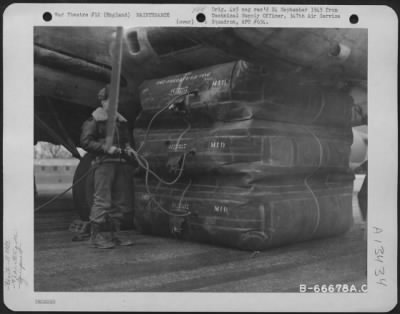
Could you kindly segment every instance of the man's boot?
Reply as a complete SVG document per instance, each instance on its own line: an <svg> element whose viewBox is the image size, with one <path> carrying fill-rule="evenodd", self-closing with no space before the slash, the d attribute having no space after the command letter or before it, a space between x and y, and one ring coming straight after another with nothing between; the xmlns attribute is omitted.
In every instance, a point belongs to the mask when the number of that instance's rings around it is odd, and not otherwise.
<svg viewBox="0 0 400 314"><path fill-rule="evenodd" d="M120 233L121 227L121 222L117 219L110 219L111 225L111 236L113 244L120 246L129 246L133 245L133 242L129 240L122 240L116 236Z"/></svg>
<svg viewBox="0 0 400 314"><path fill-rule="evenodd" d="M100 230L100 224L91 222L91 231L90 246L95 248L106 249L110 249L115 247L115 245L113 242L106 239L101 235Z"/></svg>

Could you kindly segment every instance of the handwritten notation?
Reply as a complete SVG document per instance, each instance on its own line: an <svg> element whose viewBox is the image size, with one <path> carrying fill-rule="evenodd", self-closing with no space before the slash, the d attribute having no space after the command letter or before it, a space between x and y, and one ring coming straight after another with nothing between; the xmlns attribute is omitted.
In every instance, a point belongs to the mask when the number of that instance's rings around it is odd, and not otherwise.
<svg viewBox="0 0 400 314"><path fill-rule="evenodd" d="M24 277L24 274L26 271L24 264L24 254L19 237L17 231L11 239L7 239L4 243L4 284L7 290L14 289L19 289L23 287L28 285L28 283Z"/></svg>
<svg viewBox="0 0 400 314"><path fill-rule="evenodd" d="M204 11L206 8L206 6L197 6L192 9L192 13L197 13L204 12Z"/></svg>
<svg viewBox="0 0 400 314"><path fill-rule="evenodd" d="M385 250L383 240L383 229L375 226L373 226L373 237L374 255L374 259L373 261L375 265L374 273L376 281L376 283L382 286L386 287L388 286L387 275L385 267L385 254L384 256Z"/></svg>

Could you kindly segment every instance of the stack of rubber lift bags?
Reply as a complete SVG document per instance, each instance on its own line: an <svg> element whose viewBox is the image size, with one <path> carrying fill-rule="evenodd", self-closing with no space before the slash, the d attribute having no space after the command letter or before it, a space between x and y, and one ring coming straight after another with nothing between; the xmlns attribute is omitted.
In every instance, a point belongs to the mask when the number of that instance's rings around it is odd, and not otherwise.
<svg viewBox="0 0 400 314"><path fill-rule="evenodd" d="M348 230L353 223L352 206L353 175L348 169L352 133L350 124L352 99L338 90L326 89L313 81L271 73L244 61L237 61L156 80L146 81L140 86L142 110L135 129L135 140L140 153L147 162L149 167L159 178L143 170L137 175L135 191L135 218L137 227L143 232L158 235L169 235L195 241L203 241L248 250L260 250L289 243L339 234ZM181 166L182 173L177 183L172 182L180 173Z"/></svg>

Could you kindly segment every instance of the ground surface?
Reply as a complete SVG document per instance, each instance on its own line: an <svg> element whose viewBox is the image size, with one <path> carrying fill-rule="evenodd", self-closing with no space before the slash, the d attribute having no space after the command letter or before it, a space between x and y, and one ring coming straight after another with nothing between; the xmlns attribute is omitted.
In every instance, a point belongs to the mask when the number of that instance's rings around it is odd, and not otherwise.
<svg viewBox="0 0 400 314"><path fill-rule="evenodd" d="M301 243L261 252L248 252L196 243L184 242L178 240L140 235L135 231L124 231L122 236L134 240L135 246L108 250L100 250L89 248L87 242L71 242L72 235L68 230L69 223L77 217L73 210L71 195L67 195L47 208L41 210L35 214L35 291L151 291L164 292L187 291L228 292L298 292L301 284L309 286L327 284L343 284L354 285L359 290L366 281L366 245L356 197L353 202L354 225L348 233L338 237ZM54 186L47 188L44 183L39 190L40 195L39 204L49 198L50 194L55 192ZM359 190L363 177L358 176L355 185L355 190Z"/></svg>

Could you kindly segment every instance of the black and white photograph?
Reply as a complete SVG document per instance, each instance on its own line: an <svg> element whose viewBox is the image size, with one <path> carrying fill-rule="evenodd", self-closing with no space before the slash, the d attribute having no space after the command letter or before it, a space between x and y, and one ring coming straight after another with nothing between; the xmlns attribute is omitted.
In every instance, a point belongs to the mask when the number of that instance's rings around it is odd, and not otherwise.
<svg viewBox="0 0 400 314"><path fill-rule="evenodd" d="M35 291L112 291L297 292L315 288L316 283L329 283L319 289L336 289L337 283L361 293L367 290L366 236L364 231L367 223L367 29L263 28L134 28L130 29L106 27L36 27L34 31L35 161ZM71 185L69 192L54 199Z"/></svg>
<svg viewBox="0 0 400 314"><path fill-rule="evenodd" d="M391 304L397 276L395 268L395 175L397 168L396 106L392 72L388 71L394 55L381 44L394 33L379 36L378 25L391 24L392 13L380 6L374 19L368 10L323 6L239 6L187 5L178 16L176 6L57 6L40 9L33 4L24 27L16 28L18 6L6 13L5 43L16 37L16 48L27 42L23 49L6 49L5 60L21 60L5 63L5 151L4 286L13 309L23 307L16 302L19 293L27 293L27 304L43 310L205 310L258 311L311 309L311 298L322 311L339 310L342 296L346 311L373 309L372 298L390 291L376 306L381 309ZM281 20L295 21L284 26Z"/></svg>

